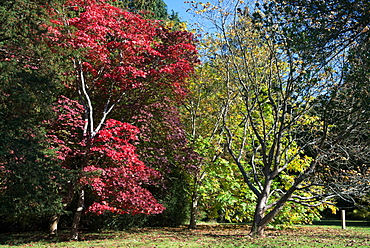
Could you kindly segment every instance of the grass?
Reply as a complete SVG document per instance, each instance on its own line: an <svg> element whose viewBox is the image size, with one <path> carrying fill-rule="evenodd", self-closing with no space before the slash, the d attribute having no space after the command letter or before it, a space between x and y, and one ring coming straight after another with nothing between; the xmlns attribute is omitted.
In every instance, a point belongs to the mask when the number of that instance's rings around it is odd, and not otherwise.
<svg viewBox="0 0 370 248"><path fill-rule="evenodd" d="M198 229L194 230L189 230L185 227L173 228L140 228L123 231L105 231L97 233L83 232L80 235L80 241L67 241L67 233L62 233L58 238L50 238L45 234L36 232L20 233L12 233L0 234L0 247L87 247L91 248L106 247L217 247L297 247L301 248L314 247L354 247L359 248L364 247L370 247L370 227L348 227L348 229L344 230L337 226L320 226L316 225L308 226L298 226L282 230L268 229L266 232L267 237L263 238L257 238L248 236L249 226L243 225L200 225Z"/></svg>

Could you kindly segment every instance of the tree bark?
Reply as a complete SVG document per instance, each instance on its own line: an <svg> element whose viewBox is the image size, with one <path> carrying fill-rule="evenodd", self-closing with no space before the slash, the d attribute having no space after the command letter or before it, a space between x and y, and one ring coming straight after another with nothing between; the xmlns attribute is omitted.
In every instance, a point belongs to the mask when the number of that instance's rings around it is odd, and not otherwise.
<svg viewBox="0 0 370 248"><path fill-rule="evenodd" d="M267 205L271 188L272 182L273 180L267 176L266 175L266 179L263 192L261 194L258 199L258 202L256 206L253 223L252 228L250 234L252 236L264 236L264 230L266 226L269 221L266 222L265 214L267 210Z"/></svg>
<svg viewBox="0 0 370 248"><path fill-rule="evenodd" d="M283 199L283 200L278 202L272 210L267 214L266 215L267 207L266 201L263 209L256 208L256 210L250 235L251 236L257 236L264 237L264 232L266 227L281 210L284 206L287 201L287 200Z"/></svg>
<svg viewBox="0 0 370 248"><path fill-rule="evenodd" d="M75 213L72 225L71 235L71 239L74 240L78 240L78 229L84 207L85 194L84 189L81 189L78 200L77 208Z"/></svg>
<svg viewBox="0 0 370 248"><path fill-rule="evenodd" d="M270 223L273 219L281 210L297 188L299 184L303 181L312 173L313 169L316 165L316 162L312 162L310 168L303 174L296 179L294 183L290 188L274 205L273 209L267 214L266 213L267 209L271 207L267 206L268 201L268 197L273 179L266 179L264 191L260 198L258 199L258 203L256 207L255 214L253 222L252 229L250 233L251 236L264 236L264 231L268 223Z"/></svg>
<svg viewBox="0 0 370 248"><path fill-rule="evenodd" d="M197 215L198 205L198 201L199 197L197 192L195 190L192 195L192 199L190 213L190 222L189 229L196 229L197 225L196 220L197 222Z"/></svg>
<svg viewBox="0 0 370 248"><path fill-rule="evenodd" d="M49 235L51 236L55 236L57 235L58 227L59 220L61 216L60 214L56 214L54 215L50 218L49 227Z"/></svg>
<svg viewBox="0 0 370 248"><path fill-rule="evenodd" d="M60 212L59 214L56 214L50 217L49 226L49 232L50 236L54 236L57 235L58 229L58 224L61 216ZM68 190L66 196L63 200L63 210L65 210L69 205L71 203L75 192L73 182L69 181L68 184Z"/></svg>
<svg viewBox="0 0 370 248"><path fill-rule="evenodd" d="M261 223L265 215L266 207L266 203L260 201L257 205L255 211L254 217L252 225L252 230L251 228L250 236L264 236L264 230L266 226L266 223L265 225L261 225Z"/></svg>

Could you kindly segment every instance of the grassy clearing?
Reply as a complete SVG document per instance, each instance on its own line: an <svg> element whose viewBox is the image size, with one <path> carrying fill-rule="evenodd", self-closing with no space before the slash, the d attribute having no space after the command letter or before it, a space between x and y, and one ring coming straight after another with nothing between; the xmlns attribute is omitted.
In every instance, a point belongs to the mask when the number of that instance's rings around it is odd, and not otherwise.
<svg viewBox="0 0 370 248"><path fill-rule="evenodd" d="M81 240L77 242L75 241L68 241L66 232L62 234L57 238L48 238L46 235L38 233L9 233L0 235L0 247L95 247L190 247L298 247L302 248L311 247L354 247L359 248L364 247L370 247L370 227L348 227L348 229L344 230L337 226L299 226L283 230L270 229L266 232L267 238L253 238L248 236L249 227L245 225L201 225L197 230L189 230L185 227L173 228L141 228L125 231L115 232L109 231L97 233L81 233Z"/></svg>

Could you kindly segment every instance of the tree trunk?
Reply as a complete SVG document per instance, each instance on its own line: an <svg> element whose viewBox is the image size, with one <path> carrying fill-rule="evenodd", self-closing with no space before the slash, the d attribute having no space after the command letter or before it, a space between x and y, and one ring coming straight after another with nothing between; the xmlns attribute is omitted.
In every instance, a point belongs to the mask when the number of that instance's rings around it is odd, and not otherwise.
<svg viewBox="0 0 370 248"><path fill-rule="evenodd" d="M255 216L253 221L252 228L249 235L252 236L254 236L265 237L265 236L264 232L266 227L269 222L270 221L266 221L262 218L264 217L259 215L257 216Z"/></svg>
<svg viewBox="0 0 370 248"><path fill-rule="evenodd" d="M265 182L264 189L258 199L258 200L255 211L253 223L252 228L250 234L252 236L264 236L264 230L269 221L267 221L265 214L267 210L267 205L271 188L271 185L273 180L270 178L269 179L266 175L266 180Z"/></svg>
<svg viewBox="0 0 370 248"><path fill-rule="evenodd" d="M257 224L254 226L253 227L250 233L250 236L252 236L265 237L264 230L265 232L266 225L263 225L261 226Z"/></svg>
<svg viewBox="0 0 370 248"><path fill-rule="evenodd" d="M71 239L74 240L78 240L78 229L81 218L82 213L84 208L84 201L85 195L84 189L81 189L78 200L77 208L75 213L72 225L71 235Z"/></svg>
<svg viewBox="0 0 370 248"><path fill-rule="evenodd" d="M79 185L81 186L76 187L80 189L78 198L77 207L74 217L72 225L71 234L71 240L78 240L78 230L82 214L84 209L85 195L84 186ZM88 164L90 156L90 151L92 139L94 137L91 137L87 142L86 150L86 154L85 154L83 163L81 169L82 172L84 167L85 168ZM88 125L86 124L84 132L84 135L86 135ZM80 177L78 178L81 178L81 174Z"/></svg>
<svg viewBox="0 0 370 248"><path fill-rule="evenodd" d="M259 236L263 237L264 235L264 230L266 226L267 223L263 225L261 225L265 214L265 210L266 204L261 202L259 203L258 203L256 207L253 221L252 226L251 233L250 231L250 236Z"/></svg>
<svg viewBox="0 0 370 248"><path fill-rule="evenodd" d="M253 222L252 229L250 233L251 236L264 236L264 231L268 223L270 223L273 219L282 209L292 194L297 188L298 185L304 180L305 176L302 176L295 180L294 186L293 184L290 189L281 197L279 201L277 201L272 210L266 214L267 209L268 195L269 190L270 192L270 187L272 180L266 182L264 194L262 194L260 198L256 208Z"/></svg>
<svg viewBox="0 0 370 248"><path fill-rule="evenodd" d="M49 233L52 237L53 236L57 235L58 229L58 224L61 216L60 212L59 214L56 214L51 217L49 223ZM72 201L74 194L74 187L73 182L69 181L68 184L68 190L66 196L63 200L63 210L65 210L69 205Z"/></svg>
<svg viewBox="0 0 370 248"><path fill-rule="evenodd" d="M198 204L200 197L198 191L200 183L204 178L206 175L205 171L204 173L203 171L199 176L198 172L194 177L194 183L193 192L191 196L191 203L190 216L190 220L189 229L196 229L197 225L197 218L198 208ZM200 167L201 169L201 164Z"/></svg>
<svg viewBox="0 0 370 248"><path fill-rule="evenodd" d="M50 219L49 226L49 235L51 236L55 236L57 235L58 227L59 220L61 216L60 214L55 214L57 215L53 215Z"/></svg>
<svg viewBox="0 0 370 248"><path fill-rule="evenodd" d="M189 229L196 229L197 225L196 220L197 222L197 215L198 205L198 201L199 197L197 192L195 190L192 195L192 199L190 213L190 222Z"/></svg>
<svg viewBox="0 0 370 248"><path fill-rule="evenodd" d="M275 206L267 215L266 212L268 210L265 209L266 205L266 202L263 209L256 208L256 210L250 235L253 236L259 236L264 237L264 231L266 227L281 210L284 206L286 202L286 200L282 198ZM285 195L284 198L286 198Z"/></svg>

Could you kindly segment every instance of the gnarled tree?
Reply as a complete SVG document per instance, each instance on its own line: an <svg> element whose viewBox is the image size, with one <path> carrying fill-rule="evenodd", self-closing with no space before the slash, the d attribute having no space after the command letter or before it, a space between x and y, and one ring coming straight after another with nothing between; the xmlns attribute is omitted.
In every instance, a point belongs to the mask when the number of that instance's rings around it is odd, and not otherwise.
<svg viewBox="0 0 370 248"><path fill-rule="evenodd" d="M347 129L338 122L332 121L324 114L318 114L317 109L323 110L322 98L332 102L340 100L334 92L344 92L346 85L343 80L344 73L343 68L347 61L347 55L341 47L331 45L331 53L322 60L321 54L325 53L327 46L318 46L319 52L300 51L287 31L289 26L280 26L279 18L283 16L270 16L258 9L251 10L243 1L228 1L226 6L222 0L216 4L194 4L194 8L198 8L198 13L203 13L218 31L214 36L215 44L219 44L212 61L222 76L223 83L229 88L229 93L223 104L228 111L224 111L223 127L226 133L226 148L239 168L245 182L257 198L251 235L263 235L266 226L281 212L288 201L307 206L318 206L322 204L331 204L330 200L339 194L343 197L349 197L360 189L354 184L345 190L330 188L322 173L326 169L334 173L335 167L328 168L328 164L338 153L339 147L349 151L352 146L341 146L341 144L350 143L356 133L362 128L368 127L367 108L355 108L356 104L352 101L346 104L347 109L342 109L338 104L335 108L354 122L346 122ZM232 117L237 114L243 117L239 124L243 131L231 125ZM265 6L275 6L272 1ZM240 106L236 111L231 107L236 106ZM290 25L295 25L287 19Z"/></svg>

